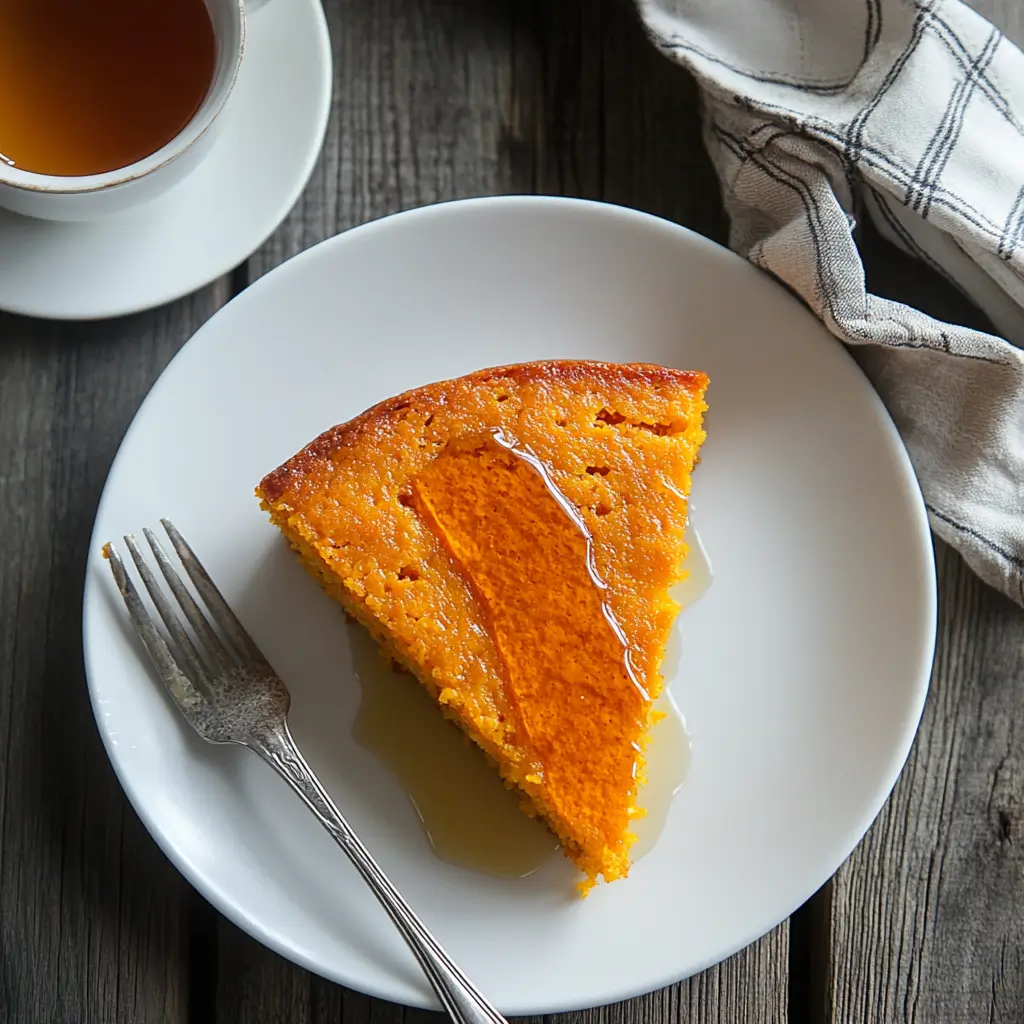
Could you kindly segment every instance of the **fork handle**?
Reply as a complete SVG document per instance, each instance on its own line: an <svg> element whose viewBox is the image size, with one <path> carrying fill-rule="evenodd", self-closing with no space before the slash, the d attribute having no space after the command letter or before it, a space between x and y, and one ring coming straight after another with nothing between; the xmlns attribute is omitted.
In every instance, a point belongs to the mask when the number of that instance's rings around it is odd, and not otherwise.
<svg viewBox="0 0 1024 1024"><path fill-rule="evenodd" d="M286 721L279 727L247 745L258 754L292 787L346 854L399 930L425 973L442 1005L457 1024L507 1024L506 1020L470 982L420 920L360 840L309 767L291 736Z"/></svg>

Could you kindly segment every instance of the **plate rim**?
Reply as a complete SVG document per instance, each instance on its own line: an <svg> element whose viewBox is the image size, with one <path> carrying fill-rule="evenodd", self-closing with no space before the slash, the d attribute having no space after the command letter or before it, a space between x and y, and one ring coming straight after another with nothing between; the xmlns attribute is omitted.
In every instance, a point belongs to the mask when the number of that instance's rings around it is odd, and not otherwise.
<svg viewBox="0 0 1024 1024"><path fill-rule="evenodd" d="M94 718L109 761L125 794L153 840L194 889L230 921L273 952L323 978L372 997L421 1009L437 1010L442 1007L434 999L410 1000L405 994L345 972L288 945L208 879L198 867L175 847L173 837L156 825L118 757L113 739L103 725L93 674L98 672L90 646L88 623L90 606L102 600L88 562L101 543L97 527L109 497L109 481L148 403L164 383L169 369L227 309L272 279L300 272L305 262L322 258L329 249L356 243L363 236L390 227L395 220L411 222L445 216L463 207L510 206L564 207L654 227L675 236L682 245L726 259L743 272L761 273L798 302L778 281L726 247L682 225L656 215L604 201L557 196L525 194L503 194L430 203L385 215L342 231L285 260L213 313L185 342L160 373L135 412L111 463L96 510L87 551L82 612L83 654L86 682ZM898 744L894 745L885 764L884 781L860 817L847 828L841 846L846 852L832 865L808 880L806 899L828 881L856 849L889 798L905 766L916 737L930 685L938 623L937 578L931 530L924 499L908 453L892 419L872 385L844 344L832 338L860 379L888 442L907 498L907 509L917 544L914 556L926 571L921 583L922 600L917 675L908 691L908 716ZM772 913L738 944L691 967L643 984L620 987L612 994L569 1004L537 1000L498 1008L507 1016L537 1015L582 1010L634 998L683 981L731 957L764 936L792 916L803 900L778 919Z"/></svg>

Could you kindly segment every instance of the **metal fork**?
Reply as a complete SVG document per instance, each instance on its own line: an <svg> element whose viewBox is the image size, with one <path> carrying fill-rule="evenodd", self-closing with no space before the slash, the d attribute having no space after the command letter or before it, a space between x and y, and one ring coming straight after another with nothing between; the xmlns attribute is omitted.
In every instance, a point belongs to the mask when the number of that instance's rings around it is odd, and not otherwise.
<svg viewBox="0 0 1024 1024"><path fill-rule="evenodd" d="M124 536L125 543L168 633L166 639L148 612L113 545L105 545L104 551L134 626L168 692L190 725L207 742L240 744L259 755L290 785L347 855L405 939L446 1011L460 1024L506 1024L505 1019L474 986L427 929L364 846L309 767L292 738L286 721L291 694L230 608L189 545L169 520L161 519L169 540L209 613L205 613L191 595L154 533L148 527L143 531L168 588L196 638L194 642L153 573L133 535Z"/></svg>

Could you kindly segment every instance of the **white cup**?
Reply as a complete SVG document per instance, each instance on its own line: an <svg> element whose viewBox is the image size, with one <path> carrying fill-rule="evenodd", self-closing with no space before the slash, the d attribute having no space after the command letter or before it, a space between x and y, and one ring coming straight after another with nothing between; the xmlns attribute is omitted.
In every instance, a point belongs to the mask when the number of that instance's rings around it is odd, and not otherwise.
<svg viewBox="0 0 1024 1024"><path fill-rule="evenodd" d="M213 25L216 47L216 61L212 81L203 102L189 123L169 142L151 155L126 166L105 173L79 176L53 176L25 171L0 160L0 205L25 216L57 221L89 221L116 213L161 194L187 176L200 162L211 146L220 128L220 116L234 87L243 58L245 38L245 16L242 0L205 0Z"/></svg>

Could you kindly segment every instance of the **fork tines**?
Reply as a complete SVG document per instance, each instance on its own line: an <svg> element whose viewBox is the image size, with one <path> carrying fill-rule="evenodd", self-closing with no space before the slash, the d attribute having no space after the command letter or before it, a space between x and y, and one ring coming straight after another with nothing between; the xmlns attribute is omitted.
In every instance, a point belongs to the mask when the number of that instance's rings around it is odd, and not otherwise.
<svg viewBox="0 0 1024 1024"><path fill-rule="evenodd" d="M192 632L186 628L146 559L145 554L133 535L125 535L124 541L146 589L167 631L165 638L149 613L113 544L105 544L104 551L135 628L162 678L178 701L187 696L191 702L201 699L201 691L209 689L211 679L241 663L267 664L263 655L239 621L189 545L169 520L161 519L161 523L180 561L209 614L204 612L178 573L154 532L145 527L143 533L169 590Z"/></svg>

